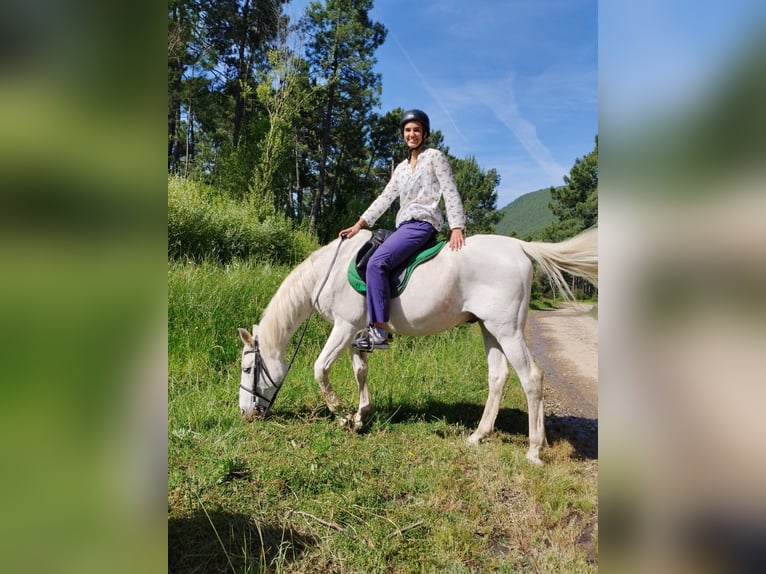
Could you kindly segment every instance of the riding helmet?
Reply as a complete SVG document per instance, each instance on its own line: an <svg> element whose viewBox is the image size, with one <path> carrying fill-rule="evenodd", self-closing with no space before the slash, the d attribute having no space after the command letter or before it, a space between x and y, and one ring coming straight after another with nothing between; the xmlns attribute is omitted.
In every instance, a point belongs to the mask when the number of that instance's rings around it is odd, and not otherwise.
<svg viewBox="0 0 766 574"><path fill-rule="evenodd" d="M420 123L423 129L423 139L425 140L428 136L430 132L430 122L426 113L418 109L412 109L405 112L399 124L400 126L400 130L403 134L405 124L411 121L416 121Z"/></svg>

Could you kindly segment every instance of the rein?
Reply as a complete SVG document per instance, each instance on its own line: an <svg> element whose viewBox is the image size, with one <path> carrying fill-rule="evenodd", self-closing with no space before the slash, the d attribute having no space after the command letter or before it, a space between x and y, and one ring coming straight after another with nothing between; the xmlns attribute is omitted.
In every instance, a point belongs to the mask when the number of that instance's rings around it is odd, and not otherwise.
<svg viewBox="0 0 766 574"><path fill-rule="evenodd" d="M256 408L260 417L265 417L268 413L278 394L294 362L301 345L311 319L317 306L319 297L329 278L339 253L340 248L346 236L342 235L325 276L314 299L309 317L304 322L304 326L286 370L283 380L280 384L275 383L268 370L260 352L258 341L254 340L254 349L245 351L244 354L254 353L255 358L253 369L254 373L253 380L253 388L249 389L240 383L240 389L244 390L253 396L262 400L266 403L265 407L259 405ZM258 383L263 373L272 387L276 387L276 390L270 400L258 391Z"/></svg>

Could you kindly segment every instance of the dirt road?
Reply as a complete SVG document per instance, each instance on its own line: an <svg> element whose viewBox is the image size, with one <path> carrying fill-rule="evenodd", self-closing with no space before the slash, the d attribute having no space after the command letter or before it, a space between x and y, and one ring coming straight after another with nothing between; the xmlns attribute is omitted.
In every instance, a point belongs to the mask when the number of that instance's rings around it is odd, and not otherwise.
<svg viewBox="0 0 766 574"><path fill-rule="evenodd" d="M571 441L582 456L591 459L597 458L598 410L598 324L593 304L576 303L564 305L560 309L535 311L530 312L527 324L527 340L533 356L544 372L546 428L550 440L562 435Z"/></svg>

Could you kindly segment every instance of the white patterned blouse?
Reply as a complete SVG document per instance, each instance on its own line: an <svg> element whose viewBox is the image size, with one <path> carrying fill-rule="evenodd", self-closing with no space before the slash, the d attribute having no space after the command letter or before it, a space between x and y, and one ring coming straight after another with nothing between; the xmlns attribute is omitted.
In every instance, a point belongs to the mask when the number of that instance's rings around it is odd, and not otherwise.
<svg viewBox="0 0 766 574"><path fill-rule="evenodd" d="M455 184L447 158L440 150L426 147L418 156L414 173L411 169L407 159L398 164L391 179L382 192L361 216L370 228L393 203L395 199L400 198L400 208L396 217L396 227L409 220L427 221L438 231L442 230L443 216L439 205L440 197L444 197L449 228L465 228L465 216L462 201Z"/></svg>

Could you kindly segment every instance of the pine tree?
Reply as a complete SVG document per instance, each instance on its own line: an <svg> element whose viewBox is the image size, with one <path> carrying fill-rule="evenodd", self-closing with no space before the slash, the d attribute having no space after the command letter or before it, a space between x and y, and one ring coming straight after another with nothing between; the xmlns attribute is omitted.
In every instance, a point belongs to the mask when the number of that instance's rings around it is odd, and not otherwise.
<svg viewBox="0 0 766 574"><path fill-rule="evenodd" d="M318 178L311 205L309 229L317 232L323 241L337 231L338 221L332 216L343 217L347 213L346 205L360 181L358 171L367 157L365 149L372 111L379 101L381 77L373 71L375 50L385 41L386 31L383 25L368 19L373 4L372 0L327 0L326 4L312 3L307 10L303 25L308 44L306 54L310 73L320 93L321 107L317 108L318 132L313 134L318 152L315 158ZM329 213L322 213L326 206Z"/></svg>
<svg viewBox="0 0 766 574"><path fill-rule="evenodd" d="M553 214L559 219L545 228L542 233L542 239L548 241L561 241L597 224L598 218L598 139L596 135L594 150L582 158L577 158L568 176L563 177L565 185L557 188L551 187L551 200L549 207Z"/></svg>

